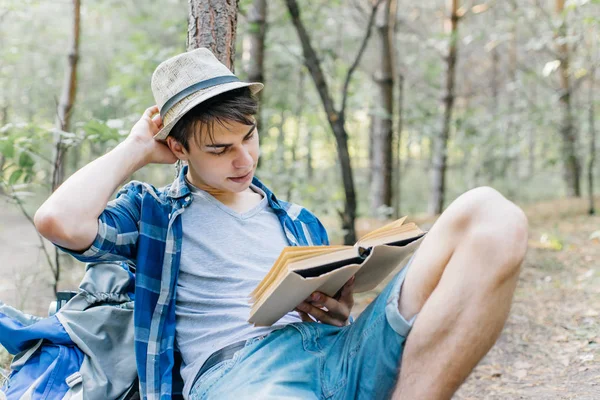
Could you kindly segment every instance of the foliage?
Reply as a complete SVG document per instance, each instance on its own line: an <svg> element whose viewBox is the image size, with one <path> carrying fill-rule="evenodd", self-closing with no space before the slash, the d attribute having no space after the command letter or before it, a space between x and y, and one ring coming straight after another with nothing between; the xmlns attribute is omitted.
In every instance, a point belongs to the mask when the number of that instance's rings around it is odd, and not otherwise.
<svg viewBox="0 0 600 400"><path fill-rule="evenodd" d="M588 112L590 105L587 95L590 78L600 64L597 39L600 22L599 0L571 0L560 17L544 2L511 2L464 3L457 41L459 48L455 107L448 152L448 200L478 185L492 185L514 200L524 203L561 196L561 147L559 139L560 58L556 54L556 33L564 23L567 28L563 41L569 47L574 120L578 142L578 156L583 162L587 156ZM106 152L121 140L145 108L153 104L149 82L153 69L164 59L185 50L188 5L185 0L123 2L110 0L82 3L82 34L77 93L72 118L72 132L60 132L68 148L66 176ZM70 2L8 1L0 6L0 183L3 193L16 195L33 211L50 191L55 114L66 61L71 13ZM335 144L315 87L303 63L301 47L283 2L268 2L267 34L265 54L265 88L262 106L263 124L260 128L263 162L258 175L282 198L303 204L323 219L332 236L340 235L337 213L343 206L343 192ZM440 129L447 36L443 30L443 1L425 0L418 2L398 1L394 34L396 74L404 77L401 139L399 153L401 168L401 213L424 213L431 159L431 142ZM327 84L338 106L343 80L364 33L370 3L362 0L352 2L313 0L300 3L303 16L326 75ZM379 49L372 40L351 83L345 120L358 198L359 217L387 213L369 209L369 147L370 117L377 113L371 99L378 94L373 83ZM252 0L241 0L238 24L237 73L243 77L244 35L253 28L246 19ZM161 186L172 181L172 167L152 166L139 171L134 177ZM395 127L400 116L397 109L393 115Z"/></svg>

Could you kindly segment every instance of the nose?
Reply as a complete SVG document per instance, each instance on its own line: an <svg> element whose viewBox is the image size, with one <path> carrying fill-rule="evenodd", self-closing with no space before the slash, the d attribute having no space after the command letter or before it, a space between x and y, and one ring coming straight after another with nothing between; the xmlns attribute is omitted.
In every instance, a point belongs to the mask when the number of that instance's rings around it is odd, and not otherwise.
<svg viewBox="0 0 600 400"><path fill-rule="evenodd" d="M236 153L236 157L234 158L233 163L234 168L247 170L254 165L254 160L249 150L246 146L240 146Z"/></svg>

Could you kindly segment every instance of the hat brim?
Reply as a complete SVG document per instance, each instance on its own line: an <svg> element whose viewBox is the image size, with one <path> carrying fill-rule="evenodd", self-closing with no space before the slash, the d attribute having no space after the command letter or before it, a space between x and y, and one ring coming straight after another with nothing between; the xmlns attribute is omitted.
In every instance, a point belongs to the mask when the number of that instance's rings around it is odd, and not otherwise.
<svg viewBox="0 0 600 400"><path fill-rule="evenodd" d="M225 92L244 87L248 87L254 95L264 88L264 84L257 82L247 83L249 82L232 82L219 85L193 93L181 100L172 107L163 118L163 121L167 120L169 121L154 137L155 140L160 140L164 141L178 121L188 112L197 105L209 99Z"/></svg>

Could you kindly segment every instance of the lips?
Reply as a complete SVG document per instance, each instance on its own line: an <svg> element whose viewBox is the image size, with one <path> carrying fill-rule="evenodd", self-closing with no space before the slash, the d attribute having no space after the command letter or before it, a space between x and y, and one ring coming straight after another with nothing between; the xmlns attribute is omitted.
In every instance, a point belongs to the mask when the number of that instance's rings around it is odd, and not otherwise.
<svg viewBox="0 0 600 400"><path fill-rule="evenodd" d="M251 180L252 176L252 171L251 171L246 174L241 176L236 177L232 177L228 178L230 180L236 183L241 183L239 184L245 183Z"/></svg>
<svg viewBox="0 0 600 400"><path fill-rule="evenodd" d="M247 178L249 174L251 174L252 171L249 172L244 175L235 177L231 177L231 179L240 179Z"/></svg>

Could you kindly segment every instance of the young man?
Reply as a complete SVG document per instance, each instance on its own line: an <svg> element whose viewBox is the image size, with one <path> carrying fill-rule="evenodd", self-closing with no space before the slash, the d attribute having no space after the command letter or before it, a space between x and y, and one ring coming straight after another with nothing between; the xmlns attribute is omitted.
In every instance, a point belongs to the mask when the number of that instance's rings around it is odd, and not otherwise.
<svg viewBox="0 0 600 400"><path fill-rule="evenodd" d="M39 209L34 220L40 233L82 261L128 260L136 265L135 321L137 367L144 399L168 398L179 392L175 352L182 354L183 397L193 399L361 398L448 399L496 340L507 317L521 262L526 249L527 225L523 212L492 189L481 188L470 191L453 202L425 238L417 254L353 324L346 323L353 303L351 281L346 284L339 300L316 293L271 327L255 328L246 322L249 313L248 294L263 277L285 245L327 245L327 234L318 219L302 207L278 200L254 175L259 154L258 136L253 116L258 110L253 94L262 88L262 83L242 83L205 48L172 57L158 66L151 81L157 106L149 108L122 144L72 175ZM127 177L148 163L174 163L179 159L186 164L172 184L160 190L138 181L127 184L107 206L108 198Z"/></svg>

